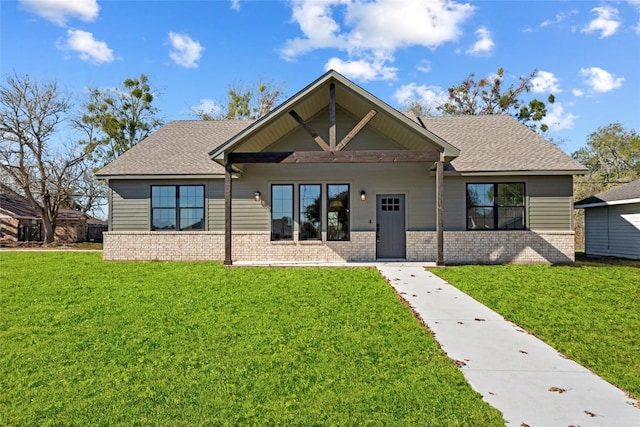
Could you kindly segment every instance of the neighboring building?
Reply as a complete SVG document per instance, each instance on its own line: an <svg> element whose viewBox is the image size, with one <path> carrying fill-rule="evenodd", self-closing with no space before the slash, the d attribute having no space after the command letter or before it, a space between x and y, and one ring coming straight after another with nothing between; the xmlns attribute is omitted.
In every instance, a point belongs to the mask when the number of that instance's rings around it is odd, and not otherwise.
<svg viewBox="0 0 640 427"><path fill-rule="evenodd" d="M41 241L40 228L40 221L37 214L31 207L27 201L21 198L15 197L0 193L0 241Z"/></svg>
<svg viewBox="0 0 640 427"><path fill-rule="evenodd" d="M235 261L367 261L393 259L447 263L516 263L527 262L568 263L574 261L574 234L572 220L573 175L585 173L586 168L510 116L412 117L402 114L336 72L330 71L257 121L172 121L98 172L109 184L109 231L103 235L105 260L223 260L227 265Z"/></svg>
<svg viewBox="0 0 640 427"><path fill-rule="evenodd" d="M585 253L589 256L611 256L635 259L640 259L640 180L636 180L579 201L574 204L574 208L585 209Z"/></svg>
<svg viewBox="0 0 640 427"><path fill-rule="evenodd" d="M42 241L42 222L39 215L29 204L26 200L15 196L0 194L0 241L10 242ZM54 240L67 243L83 242L89 240L101 241L102 232L106 227L106 223L77 210L67 209L59 209L54 236Z"/></svg>

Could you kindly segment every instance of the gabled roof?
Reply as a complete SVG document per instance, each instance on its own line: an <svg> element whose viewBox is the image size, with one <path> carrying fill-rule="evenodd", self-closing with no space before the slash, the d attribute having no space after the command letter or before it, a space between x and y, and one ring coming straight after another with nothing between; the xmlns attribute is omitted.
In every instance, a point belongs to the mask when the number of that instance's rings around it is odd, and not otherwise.
<svg viewBox="0 0 640 427"><path fill-rule="evenodd" d="M289 133L299 128L299 124L288 113L293 110L306 121L327 109L330 103L329 88L331 84L335 85L335 103L357 117L363 118L370 110L375 109L378 113L367 125L386 135L393 135L393 140L409 150L438 149L449 160L459 155L459 150L451 144L407 117L392 107L335 71L331 70L319 78L254 123L246 129L223 144L213 149L209 154L215 160L223 164L226 152L258 152L262 151Z"/></svg>
<svg viewBox="0 0 640 427"><path fill-rule="evenodd" d="M21 219L37 219L38 215L37 213L24 198L11 195L0 193L0 213L2 216Z"/></svg>
<svg viewBox="0 0 640 427"><path fill-rule="evenodd" d="M225 152L261 152L300 126L288 113L294 109L303 119L308 120L327 110L329 102L329 84L335 83L335 96L337 105L356 117L364 117L372 108L378 112L367 125L386 135L392 135L393 139L409 150L439 149L445 153L447 173L474 174L580 174L588 171L584 166L510 116L502 115L430 117L418 118L414 115L401 113L334 71L329 71L258 121L219 120L215 121L172 121L96 173L98 177L108 178L199 177L222 177Z"/></svg>
<svg viewBox="0 0 640 427"><path fill-rule="evenodd" d="M587 208L621 204L640 203L640 179L613 188L590 197L584 199L574 203L574 207L579 208Z"/></svg>
<svg viewBox="0 0 640 427"><path fill-rule="evenodd" d="M167 124L97 172L96 176L101 177L163 176L207 176L224 174L224 169L209 158L208 153L211 149L220 145L249 126L253 121L234 121L230 120L210 121L197 120L199 121L172 121Z"/></svg>
<svg viewBox="0 0 640 427"><path fill-rule="evenodd" d="M479 115L471 116L422 117L422 121L428 129L443 139L450 142L460 149L460 155L446 166L445 170L462 173L503 172L583 173L587 171L585 167L536 133L520 123L510 115ZM415 115L408 113L409 117L418 120Z"/></svg>

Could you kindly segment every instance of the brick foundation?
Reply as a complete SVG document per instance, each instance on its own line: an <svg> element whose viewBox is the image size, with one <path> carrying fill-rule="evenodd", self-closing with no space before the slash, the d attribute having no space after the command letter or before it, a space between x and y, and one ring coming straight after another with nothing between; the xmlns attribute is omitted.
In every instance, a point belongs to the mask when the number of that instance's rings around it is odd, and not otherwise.
<svg viewBox="0 0 640 427"><path fill-rule="evenodd" d="M488 231L444 232L445 264L497 264L520 263L570 263L574 261L574 232ZM220 261L224 259L224 232L108 232L104 235L104 260L211 261ZM233 236L233 261L253 261L296 262L303 261L326 262L357 261L376 261L375 232L352 232L349 242L287 241L271 242L269 232L236 232ZM408 261L436 261L436 232L410 231L406 233L406 256Z"/></svg>

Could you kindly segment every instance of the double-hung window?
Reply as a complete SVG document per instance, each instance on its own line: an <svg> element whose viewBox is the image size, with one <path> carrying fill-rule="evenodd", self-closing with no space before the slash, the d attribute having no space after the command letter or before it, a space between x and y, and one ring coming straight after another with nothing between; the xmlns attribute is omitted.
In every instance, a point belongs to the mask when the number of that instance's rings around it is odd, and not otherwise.
<svg viewBox="0 0 640 427"><path fill-rule="evenodd" d="M524 183L469 183L467 187L467 230L506 230L511 229L520 230L525 229L525 192Z"/></svg>
<svg viewBox="0 0 640 427"><path fill-rule="evenodd" d="M271 241L293 240L293 212L294 208L293 201L293 185L289 184L275 184L271 186Z"/></svg>
<svg viewBox="0 0 640 427"><path fill-rule="evenodd" d="M151 230L204 230L204 186L200 185L190 186L185 185L181 186L171 185L173 186L151 186Z"/></svg>
<svg viewBox="0 0 640 427"><path fill-rule="evenodd" d="M299 240L321 240L321 236L322 188L320 184L299 184L299 219Z"/></svg>

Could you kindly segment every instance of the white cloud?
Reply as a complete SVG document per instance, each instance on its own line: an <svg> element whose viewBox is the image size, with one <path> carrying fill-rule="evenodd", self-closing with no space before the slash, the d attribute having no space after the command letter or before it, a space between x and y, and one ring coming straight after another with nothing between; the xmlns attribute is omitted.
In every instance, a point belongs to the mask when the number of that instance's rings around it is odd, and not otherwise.
<svg viewBox="0 0 640 427"><path fill-rule="evenodd" d="M200 104L191 108L192 112L198 115L203 115L205 114L213 118L220 117L224 111L222 106L217 103L213 100L209 99L201 99Z"/></svg>
<svg viewBox="0 0 640 427"><path fill-rule="evenodd" d="M230 0L231 4L231 9L238 11L240 10L240 0Z"/></svg>
<svg viewBox="0 0 640 427"><path fill-rule="evenodd" d="M560 12L555 15L554 19L551 19L543 21L540 25L541 28L559 24L564 21L569 17L578 13L578 11L574 9L568 12Z"/></svg>
<svg viewBox="0 0 640 427"><path fill-rule="evenodd" d="M465 52L468 54L477 56L480 55L484 55L488 54L493 50L494 44L493 40L491 38L491 34L486 27L481 27L474 33L477 35L478 39L474 45Z"/></svg>
<svg viewBox="0 0 640 427"><path fill-rule="evenodd" d="M587 25L581 29L581 32L590 33L600 31L600 38L608 37L616 33L621 24L618 19L619 13L617 9L609 6L601 6L590 10L598 16Z"/></svg>
<svg viewBox="0 0 640 427"><path fill-rule="evenodd" d="M422 60L418 65L416 68L420 71L426 73L430 72L432 68L431 66L431 62L427 60Z"/></svg>
<svg viewBox="0 0 640 427"><path fill-rule="evenodd" d="M590 68L582 68L580 71L580 75L584 77L584 81L593 91L603 93L608 92L620 87L625 79L623 78L617 77L605 70L598 67L592 67Z"/></svg>
<svg viewBox="0 0 640 427"><path fill-rule="evenodd" d="M385 60L365 59L343 61L341 58L332 57L325 65L325 70L334 70L342 74L351 79L355 79L363 81L380 80L394 80L397 76L397 68L384 65Z"/></svg>
<svg viewBox="0 0 640 427"><path fill-rule="evenodd" d="M418 85L414 83L409 83L411 84L404 85L397 89L392 96L396 103L402 107L407 107L416 102L429 108L432 109L447 102L449 95L438 86Z"/></svg>
<svg viewBox="0 0 640 427"><path fill-rule="evenodd" d="M185 34L181 34L170 32L169 34L170 44L172 48L169 55L177 65L187 68L194 68L198 67L198 61L200 60L204 47L202 47L198 41L195 41Z"/></svg>
<svg viewBox="0 0 640 427"><path fill-rule="evenodd" d="M575 97L581 97L585 95L584 91L576 88L577 89L573 89L572 92Z"/></svg>
<svg viewBox="0 0 640 427"><path fill-rule="evenodd" d="M74 17L86 22L90 22L96 19L99 11L99 7L96 0L20 0L20 4L27 10L48 20L60 26L65 26L68 19Z"/></svg>
<svg viewBox="0 0 640 427"><path fill-rule="evenodd" d="M58 48L62 50L68 50L76 52L81 60L98 64L112 62L114 58L113 52L104 41L95 40L92 33L80 30L69 29L67 32L67 38L65 42L58 45Z"/></svg>
<svg viewBox="0 0 640 427"><path fill-rule="evenodd" d="M532 85L532 91L535 93L545 93L549 92L554 93L558 93L562 92L559 86L559 80L553 73L545 71L538 71L535 76L531 81Z"/></svg>
<svg viewBox="0 0 640 427"><path fill-rule="evenodd" d="M380 0L365 2L357 0L293 0L291 4L292 10L292 21L299 25L303 36L287 40L279 52L284 60L291 60L317 49L332 48L344 51L349 58L341 62L362 68L367 64L372 65L379 70L391 68L377 62L383 57L385 62L393 61L395 50L412 46L420 46L434 49L445 43L456 40L462 34L461 25L473 14L474 6L447 0L414 1ZM379 74L394 78L396 73L384 72Z"/></svg>
<svg viewBox="0 0 640 427"><path fill-rule="evenodd" d="M548 105L548 110L546 115L542 122L548 125L550 130L553 131L572 129L576 120L580 117L578 116L564 111L564 106L560 103L556 102L556 103Z"/></svg>

